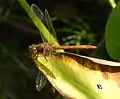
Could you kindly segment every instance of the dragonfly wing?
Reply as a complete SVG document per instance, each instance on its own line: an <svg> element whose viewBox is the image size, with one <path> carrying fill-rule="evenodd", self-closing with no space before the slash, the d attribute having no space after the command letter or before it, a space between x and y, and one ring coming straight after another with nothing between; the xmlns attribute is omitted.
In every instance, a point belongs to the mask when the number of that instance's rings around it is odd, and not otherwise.
<svg viewBox="0 0 120 99"><path fill-rule="evenodd" d="M48 29L53 36L54 36L57 40L56 33L53 27L52 20L50 17L49 13L48 12L46 8L45 11L45 18Z"/></svg>
<svg viewBox="0 0 120 99"><path fill-rule="evenodd" d="M39 71L36 79L36 87L37 91L41 91L46 84L47 80L43 73Z"/></svg>
<svg viewBox="0 0 120 99"><path fill-rule="evenodd" d="M56 39L57 41L56 33L53 27L52 21L48 12L46 8L45 11L45 16L42 11L43 10L41 10L34 4L32 4L31 7L31 9L41 21L45 24L49 31ZM47 42L43 36L41 35L43 42Z"/></svg>
<svg viewBox="0 0 120 99"><path fill-rule="evenodd" d="M43 13L42 10L41 10L34 4L32 4L31 7L31 9L42 22L46 25L46 21ZM41 35L41 37L44 43L45 42L46 42L44 37Z"/></svg>
<svg viewBox="0 0 120 99"><path fill-rule="evenodd" d="M44 19L44 15L42 11L34 4L32 4L31 6L31 10L36 14L37 17L38 15L39 19L43 21Z"/></svg>

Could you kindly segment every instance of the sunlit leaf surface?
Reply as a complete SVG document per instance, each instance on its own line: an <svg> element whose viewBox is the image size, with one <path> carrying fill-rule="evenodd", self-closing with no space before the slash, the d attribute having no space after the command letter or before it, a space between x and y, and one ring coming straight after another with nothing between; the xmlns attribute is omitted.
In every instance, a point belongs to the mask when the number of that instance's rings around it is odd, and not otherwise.
<svg viewBox="0 0 120 99"><path fill-rule="evenodd" d="M46 76L51 83L65 98L70 99L120 99L120 81L119 83L120 75L120 63L107 61L99 59L93 58L88 57L74 54L68 53L56 53L47 56L42 56L44 55L40 54L35 62L37 66Z"/></svg>

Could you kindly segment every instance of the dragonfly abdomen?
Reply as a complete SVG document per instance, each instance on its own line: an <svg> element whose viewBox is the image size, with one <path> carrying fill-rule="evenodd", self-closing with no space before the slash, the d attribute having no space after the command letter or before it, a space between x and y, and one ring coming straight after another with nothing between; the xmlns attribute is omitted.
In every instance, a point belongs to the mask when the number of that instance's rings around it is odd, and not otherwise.
<svg viewBox="0 0 120 99"><path fill-rule="evenodd" d="M91 45L74 45L72 46L53 46L52 45L53 49L57 50L58 49L96 49L98 47Z"/></svg>

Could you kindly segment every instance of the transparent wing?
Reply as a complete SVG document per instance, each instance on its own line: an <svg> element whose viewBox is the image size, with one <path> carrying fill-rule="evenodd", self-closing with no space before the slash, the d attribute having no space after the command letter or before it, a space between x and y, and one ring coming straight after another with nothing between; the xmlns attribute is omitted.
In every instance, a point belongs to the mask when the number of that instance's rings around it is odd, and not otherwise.
<svg viewBox="0 0 120 99"><path fill-rule="evenodd" d="M44 20L44 15L42 11L34 4L32 4L31 7L31 9L36 15L37 16L41 19L39 20Z"/></svg>
<svg viewBox="0 0 120 99"><path fill-rule="evenodd" d="M47 27L50 32L55 38L57 41L56 33L53 27L52 20L50 17L49 13L48 12L46 8L45 10L45 18L47 26Z"/></svg>
<svg viewBox="0 0 120 99"><path fill-rule="evenodd" d="M52 21L48 12L46 8L45 11L45 16L43 13L35 4L32 4L31 7L31 9L36 15L46 26L51 34L57 39L56 37L56 33L53 27ZM46 42L44 37L41 35L43 42L45 41Z"/></svg>
<svg viewBox="0 0 120 99"><path fill-rule="evenodd" d="M31 7L31 9L42 22L46 25L46 23L45 20L46 22L43 12L34 4L32 4ZM43 42L47 42L43 36L41 34L41 37L43 41Z"/></svg>
<svg viewBox="0 0 120 99"><path fill-rule="evenodd" d="M41 91L46 84L47 80L47 79L42 72L39 71L36 79L36 87L37 91Z"/></svg>

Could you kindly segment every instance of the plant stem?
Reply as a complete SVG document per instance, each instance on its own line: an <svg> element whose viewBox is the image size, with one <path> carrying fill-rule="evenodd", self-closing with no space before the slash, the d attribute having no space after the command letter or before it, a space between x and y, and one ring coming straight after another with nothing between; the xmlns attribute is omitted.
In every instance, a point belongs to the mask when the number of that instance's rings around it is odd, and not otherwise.
<svg viewBox="0 0 120 99"><path fill-rule="evenodd" d="M109 2L112 8L115 8L116 6L116 4L114 0L109 0Z"/></svg>
<svg viewBox="0 0 120 99"><path fill-rule="evenodd" d="M30 7L26 1L27 0L18 0L18 1L27 13L32 20L33 22L39 30L42 35L45 39L45 40L54 45L59 45L59 43L57 41L48 30L42 22L36 15L34 12L33 13Z"/></svg>

